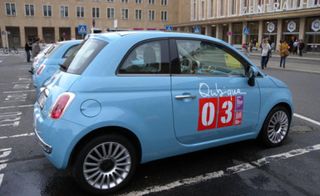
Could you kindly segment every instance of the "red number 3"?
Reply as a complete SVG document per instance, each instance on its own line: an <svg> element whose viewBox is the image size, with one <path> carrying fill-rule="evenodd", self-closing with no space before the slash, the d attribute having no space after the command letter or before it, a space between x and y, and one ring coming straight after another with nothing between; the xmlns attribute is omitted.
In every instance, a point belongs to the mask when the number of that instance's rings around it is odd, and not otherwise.
<svg viewBox="0 0 320 196"><path fill-rule="evenodd" d="M234 95L229 97L220 97L219 100L219 106L218 103L218 98L203 98L199 100L199 112L198 127L198 131L223 127L232 126L234 121L235 99ZM218 122L217 124L217 120L218 118Z"/></svg>

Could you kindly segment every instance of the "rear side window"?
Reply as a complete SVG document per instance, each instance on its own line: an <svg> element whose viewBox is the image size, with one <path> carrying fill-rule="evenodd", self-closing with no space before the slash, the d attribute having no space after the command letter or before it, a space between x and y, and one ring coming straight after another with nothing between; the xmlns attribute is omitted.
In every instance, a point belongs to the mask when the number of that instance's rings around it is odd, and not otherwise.
<svg viewBox="0 0 320 196"><path fill-rule="evenodd" d="M65 53L62 58L67 58L71 56L71 55L75 53L75 50L76 52L79 48L78 49L79 45L73 45L75 46L71 46Z"/></svg>
<svg viewBox="0 0 320 196"><path fill-rule="evenodd" d="M101 40L93 39L88 39L88 40L84 42L80 49L76 54L76 55L72 60L72 61L69 66L68 64L67 71L68 73L77 74L81 74L96 56L107 44L107 42ZM70 59L72 56L71 54Z"/></svg>
<svg viewBox="0 0 320 196"><path fill-rule="evenodd" d="M120 67L119 72L121 74L168 74L169 72L168 48L168 43L166 39L161 41L152 41L145 43L139 45L129 52L125 59Z"/></svg>

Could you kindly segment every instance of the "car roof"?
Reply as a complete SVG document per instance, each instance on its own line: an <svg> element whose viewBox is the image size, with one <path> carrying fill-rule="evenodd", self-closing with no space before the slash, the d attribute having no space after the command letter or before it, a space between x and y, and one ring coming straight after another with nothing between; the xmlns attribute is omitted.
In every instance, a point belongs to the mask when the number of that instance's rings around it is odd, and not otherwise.
<svg viewBox="0 0 320 196"><path fill-rule="evenodd" d="M209 39L216 42L226 44L225 42L219 39L199 34L189 33L172 32L154 31L122 31L118 32L113 32L94 34L90 34L89 38L96 38L108 41L109 42L114 41L123 37L127 37L141 39L141 35L148 37L149 39L152 38L171 38L169 37L176 38L192 38L205 39Z"/></svg>
<svg viewBox="0 0 320 196"><path fill-rule="evenodd" d="M77 44L82 42L84 40L66 40L68 41L63 41L56 43L59 44Z"/></svg>

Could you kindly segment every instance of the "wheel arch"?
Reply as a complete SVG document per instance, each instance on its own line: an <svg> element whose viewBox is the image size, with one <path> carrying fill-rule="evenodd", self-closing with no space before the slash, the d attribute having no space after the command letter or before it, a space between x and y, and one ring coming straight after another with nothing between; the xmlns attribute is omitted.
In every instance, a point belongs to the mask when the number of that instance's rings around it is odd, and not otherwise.
<svg viewBox="0 0 320 196"><path fill-rule="evenodd" d="M140 141L136 135L131 131L125 128L117 126L109 126L107 127L102 127L94 130L90 132L81 138L77 143L73 149L71 153L70 158L68 162L67 167L70 168L74 163L78 154L84 145L86 143L94 138L98 136L110 134L117 134L122 136L126 138L130 141L131 141L135 148L138 156L137 159L139 164L141 162L142 150Z"/></svg>

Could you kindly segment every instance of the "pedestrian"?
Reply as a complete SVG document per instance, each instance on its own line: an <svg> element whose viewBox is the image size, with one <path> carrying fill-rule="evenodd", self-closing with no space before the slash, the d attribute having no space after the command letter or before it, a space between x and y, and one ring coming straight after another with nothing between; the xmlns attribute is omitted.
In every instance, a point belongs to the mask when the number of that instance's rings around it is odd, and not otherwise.
<svg viewBox="0 0 320 196"><path fill-rule="evenodd" d="M30 41L27 41L25 45L26 56L27 58L27 62L31 62L31 53L32 47Z"/></svg>
<svg viewBox="0 0 320 196"><path fill-rule="evenodd" d="M270 44L269 44L267 39L264 39L261 45L261 65L262 69L266 68L268 61L269 50L270 51L271 51L271 47Z"/></svg>
<svg viewBox="0 0 320 196"><path fill-rule="evenodd" d="M280 54L280 58L281 56L280 63L280 67L286 68L285 67L286 59L289 54L289 47L287 43L285 42L287 41L282 40L281 39L279 48Z"/></svg>
<svg viewBox="0 0 320 196"><path fill-rule="evenodd" d="M32 57L33 59L37 56L40 51L40 47L39 43L40 39L38 38L37 37L35 41L32 45ZM34 72L32 65L29 71L32 75L33 74L33 70Z"/></svg>
<svg viewBox="0 0 320 196"><path fill-rule="evenodd" d="M295 40L293 44L293 54L296 54L297 56L298 52L297 54L298 48L299 43L298 40Z"/></svg>
<svg viewBox="0 0 320 196"><path fill-rule="evenodd" d="M243 43L242 46L243 53L247 56L248 56L248 47L247 43Z"/></svg>
<svg viewBox="0 0 320 196"><path fill-rule="evenodd" d="M305 46L304 42L302 41L304 40L300 40L299 43L298 47L299 49L299 55L302 56L303 56L303 50Z"/></svg>
<svg viewBox="0 0 320 196"><path fill-rule="evenodd" d="M38 54L40 51L40 47L39 43L40 39L38 37L32 45L32 58L35 58Z"/></svg>

